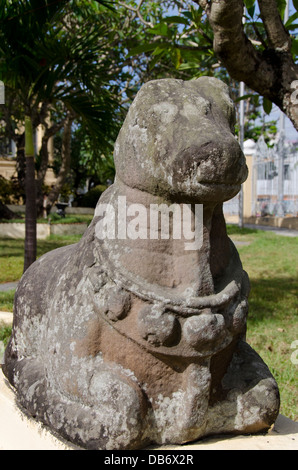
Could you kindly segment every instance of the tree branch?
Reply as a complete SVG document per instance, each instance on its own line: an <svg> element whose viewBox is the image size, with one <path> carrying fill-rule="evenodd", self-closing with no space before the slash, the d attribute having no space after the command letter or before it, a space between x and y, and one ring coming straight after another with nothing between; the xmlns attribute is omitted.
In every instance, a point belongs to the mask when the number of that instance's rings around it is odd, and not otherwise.
<svg viewBox="0 0 298 470"><path fill-rule="evenodd" d="M210 1L208 0L192 0L204 9L207 14L208 15L210 11Z"/></svg>
<svg viewBox="0 0 298 470"><path fill-rule="evenodd" d="M134 12L139 18L140 20L143 24L152 28L154 27L154 24L145 20L140 12L140 8L144 0L141 0L139 3L137 8L131 7L133 6L128 5L121 1L117 2L121 5L127 9Z"/></svg>
<svg viewBox="0 0 298 470"><path fill-rule="evenodd" d="M244 4L242 0L193 0L204 8L214 33L214 40L213 44L214 50L222 63L227 69L231 77L239 81L243 81L250 88L279 106L282 111L286 113L298 131L298 107L292 104L291 98L293 91L291 84L298 79L298 67L294 62L290 50L290 44L287 33L283 26L277 9L276 0L259 0L259 5L262 10L263 20L270 43L268 47L263 41L264 51L258 50L247 37L244 30L243 21Z"/></svg>
<svg viewBox="0 0 298 470"><path fill-rule="evenodd" d="M291 39L289 34L285 28L283 24L281 19L276 1L268 0L258 0L260 10L260 14L265 27L270 47L277 49L275 50L290 52L291 50Z"/></svg>
<svg viewBox="0 0 298 470"><path fill-rule="evenodd" d="M258 29L257 25L254 22L253 25L252 24L255 33L260 42L260 43L265 49L267 48L267 44L266 43L262 37L262 36L259 30ZM253 42L252 39L251 42Z"/></svg>
<svg viewBox="0 0 298 470"><path fill-rule="evenodd" d="M214 50L226 66L228 70L233 70L233 74L236 79L245 81L244 78L251 74L255 74L262 64L262 56L253 46L246 36L244 30L242 20L244 8L243 1L235 0L213 0L209 5L209 10L208 17L214 33ZM271 75L271 71L267 69L266 74L269 83L272 79Z"/></svg>
<svg viewBox="0 0 298 470"><path fill-rule="evenodd" d="M175 43L174 46L177 49L191 51L197 52L200 51L207 51L211 48L209 46L205 46L201 47L198 45L194 46L185 44L179 44Z"/></svg>

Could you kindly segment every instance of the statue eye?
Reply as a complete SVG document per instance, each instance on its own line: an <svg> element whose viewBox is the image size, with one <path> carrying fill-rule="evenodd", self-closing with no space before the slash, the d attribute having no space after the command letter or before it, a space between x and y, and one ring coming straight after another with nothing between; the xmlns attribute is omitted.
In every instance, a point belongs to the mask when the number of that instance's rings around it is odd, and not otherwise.
<svg viewBox="0 0 298 470"><path fill-rule="evenodd" d="M207 102L204 107L204 111L205 115L208 115L210 113L211 109L211 103L209 102Z"/></svg>

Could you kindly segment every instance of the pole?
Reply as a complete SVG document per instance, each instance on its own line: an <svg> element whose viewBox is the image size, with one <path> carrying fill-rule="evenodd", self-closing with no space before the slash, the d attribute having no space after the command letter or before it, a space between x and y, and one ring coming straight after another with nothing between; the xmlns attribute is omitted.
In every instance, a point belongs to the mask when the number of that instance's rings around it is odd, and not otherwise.
<svg viewBox="0 0 298 470"><path fill-rule="evenodd" d="M244 101L242 98L240 101L240 145L243 152L244 149ZM239 220L238 224L240 228L243 228L243 185L241 185L241 187L239 195ZM244 82L240 82L240 97L241 99L244 95L245 87Z"/></svg>
<svg viewBox="0 0 298 470"><path fill-rule="evenodd" d="M285 115L281 110L280 115L280 126L279 139L280 143L279 148L278 163L278 180L277 211L277 217L284 217L284 206L283 202L284 198L284 162L285 150L284 146L285 140ZM286 6L284 16L284 23L288 22L289 16L289 0L286 0Z"/></svg>

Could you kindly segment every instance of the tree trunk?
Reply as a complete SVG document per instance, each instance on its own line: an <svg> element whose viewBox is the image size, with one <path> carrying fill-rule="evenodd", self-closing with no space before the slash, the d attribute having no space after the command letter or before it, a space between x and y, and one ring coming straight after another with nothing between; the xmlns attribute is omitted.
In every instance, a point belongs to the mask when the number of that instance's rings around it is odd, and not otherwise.
<svg viewBox="0 0 298 470"><path fill-rule="evenodd" d="M297 84L298 76L298 65L294 63L291 51L292 40L281 20L276 0L258 0L261 18L266 32L268 46L262 51L258 50L246 35L242 21L244 9L244 4L242 0L193 0L205 10L214 34L213 48L215 52L231 76L238 81L242 81L250 88L277 105L290 119L298 131L298 114L297 97L293 87Z"/></svg>
<svg viewBox="0 0 298 470"><path fill-rule="evenodd" d="M71 163L71 130L74 119L74 115L68 115L66 119L64 124L64 128L62 144L62 163L55 185L50 192L47 199L47 211L49 212L51 208L58 198L67 175L70 169Z"/></svg>
<svg viewBox="0 0 298 470"><path fill-rule="evenodd" d="M25 144L26 166L26 177L25 181L26 201L26 209L25 216L26 214L25 227L25 246L24 269L24 273L28 268L36 259L37 244L36 229L36 199L35 176L35 168L34 153L33 136L32 123L30 117L26 116L25 121Z"/></svg>
<svg viewBox="0 0 298 470"><path fill-rule="evenodd" d="M16 159L16 163L17 175L20 186L22 189L23 194L24 192L24 203L25 201L25 188L26 168L25 147L25 132L24 132L15 139L15 141L17 148Z"/></svg>
<svg viewBox="0 0 298 470"><path fill-rule="evenodd" d="M40 165L39 169L37 173L36 190L37 194L36 198L37 212L37 217L42 217L44 210L44 196L43 187L48 167L49 160L49 156L48 145L50 138L54 136L63 126L65 122L65 119L63 119L59 122L54 124L50 127L48 127L48 123L45 119L42 124L43 124L45 128L45 132L43 136L41 145L40 154Z"/></svg>

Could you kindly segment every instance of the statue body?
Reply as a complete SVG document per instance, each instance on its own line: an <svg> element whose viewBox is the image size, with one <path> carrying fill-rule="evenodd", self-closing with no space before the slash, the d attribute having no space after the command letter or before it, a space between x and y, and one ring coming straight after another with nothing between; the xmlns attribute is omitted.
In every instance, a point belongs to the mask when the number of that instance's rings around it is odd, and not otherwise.
<svg viewBox="0 0 298 470"><path fill-rule="evenodd" d="M32 415L69 440L83 447L93 449L138 449L150 444L181 444L209 435L223 433L251 433L267 430L276 419L279 407L278 388L266 365L245 341L246 321L248 306L249 282L235 247L227 235L222 209L223 202L236 195L247 176L245 159L233 134L234 110L225 85L216 79L204 77L190 82L168 79L149 82L142 87L128 113L115 145L116 181L99 199L93 221L79 243L52 251L39 259L27 270L19 284L15 300L13 333L5 354L4 372L16 390L19 403ZM142 207L148 215L152 207L187 207L194 215L196 204L203 207L202 241L196 249L187 249L184 233L179 238L170 230L168 236L162 236L160 228L154 234L148 218L142 226L136 214ZM112 236L101 237L103 207L112 209L106 227ZM119 217L125 201L126 219L135 229L128 238Z"/></svg>

